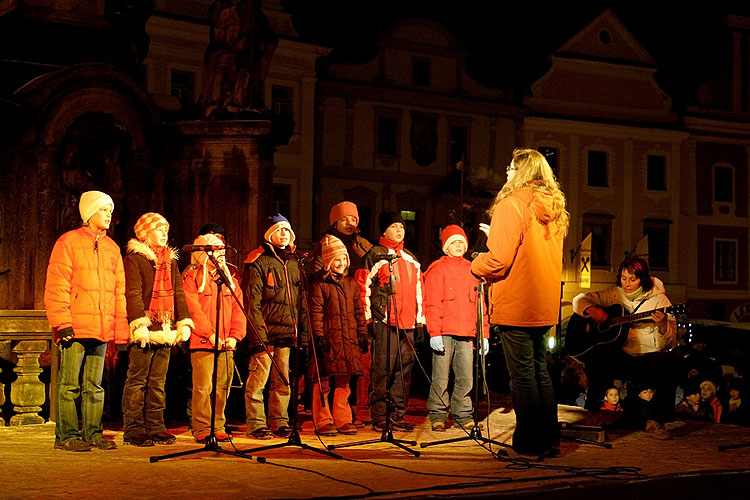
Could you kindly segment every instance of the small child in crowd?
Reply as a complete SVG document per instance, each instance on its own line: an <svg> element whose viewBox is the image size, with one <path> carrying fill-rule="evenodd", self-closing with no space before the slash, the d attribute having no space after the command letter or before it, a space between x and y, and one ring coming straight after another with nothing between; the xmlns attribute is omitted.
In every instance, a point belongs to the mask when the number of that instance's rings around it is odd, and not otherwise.
<svg viewBox="0 0 750 500"><path fill-rule="evenodd" d="M348 401L350 394L350 377L363 374L360 358L361 345L365 350L368 345L366 321L357 283L348 273L349 259L347 250L343 242L334 236L326 234L321 242L322 269L312 277L310 295L310 318L317 354L317 363L310 362L310 374L313 385L312 407L316 434L330 436L340 433L349 435L357 433L357 429L352 422L352 411ZM332 381L334 389L331 408L327 402ZM320 375L319 384L315 373L317 364Z"/></svg>
<svg viewBox="0 0 750 500"><path fill-rule="evenodd" d="M192 372L192 432L197 442L204 443L210 437L211 411L211 398L215 349L219 350L216 380L215 418L214 427L216 441L228 441L229 436L226 430L225 410L234 367L233 353L239 341L245 337L246 321L240 305L232 295L233 289L241 302L238 281L233 277L225 262L224 250L218 250L213 253L226 278L232 280L229 287L225 283L221 290L221 307L218 330L218 346L216 342L217 302L219 271L214 263L205 252L193 252L190 266L183 275L183 285L186 301L195 324L195 329L190 341ZM223 242L214 234L199 235L193 245L223 246Z"/></svg>
<svg viewBox="0 0 750 500"><path fill-rule="evenodd" d="M470 392L473 386L473 374L474 342L477 332L478 297L477 280L471 273L471 263L463 257L468 247L467 235L459 225L448 225L441 232L442 249L445 255L431 264L425 273L425 286L424 295L426 324L433 352L432 361L432 380L427 404L432 431L444 432L450 411L456 424L468 430L474 426L472 402ZM483 335L481 348L485 355L489 349L489 328L487 310L483 308L482 327ZM449 399L448 389L451 367L454 374L453 392Z"/></svg>

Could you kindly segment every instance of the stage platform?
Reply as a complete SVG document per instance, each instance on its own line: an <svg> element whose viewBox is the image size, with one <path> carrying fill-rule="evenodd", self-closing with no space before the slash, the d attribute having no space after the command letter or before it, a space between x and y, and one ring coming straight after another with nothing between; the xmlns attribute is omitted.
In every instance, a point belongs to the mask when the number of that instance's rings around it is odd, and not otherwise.
<svg viewBox="0 0 750 500"><path fill-rule="evenodd" d="M561 456L540 461L502 456L503 446L490 446L468 441L423 447L419 445L467 435L455 425L442 433L431 432L422 399L413 399L406 419L417 426L414 433L393 432L396 439L416 440L419 458L387 441L336 449L339 459L292 445L258 453L249 458L208 451L153 462L149 459L183 451L205 448L194 441L186 425L177 423L169 429L179 437L175 445L140 448L122 445L122 430L115 424L108 424L105 435L117 442L117 450L76 453L53 450L54 424L0 428L0 499L184 499L203 498L218 499L375 498L455 498L586 499L745 498L750 484L750 445L719 451L719 446L750 444L750 428L715 424L677 421L667 426L674 439L659 442L638 431L607 432L609 448L568 440L561 442ZM502 443L510 443L515 417L507 397L496 396L489 419L483 419L483 436ZM302 414L301 442L322 451L326 445L380 439L380 433L367 428L354 435L319 439L312 431L310 415ZM235 436L232 443L220 443L223 450L247 450L287 440L256 441L245 436L243 425L229 426ZM559 406L559 420L574 423L584 420L586 411L575 407Z"/></svg>

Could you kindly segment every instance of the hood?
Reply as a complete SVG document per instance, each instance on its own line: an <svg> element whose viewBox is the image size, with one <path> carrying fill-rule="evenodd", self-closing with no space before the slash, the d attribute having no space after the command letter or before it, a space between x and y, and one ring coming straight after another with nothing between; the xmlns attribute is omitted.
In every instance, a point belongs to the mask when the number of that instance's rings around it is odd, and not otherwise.
<svg viewBox="0 0 750 500"><path fill-rule="evenodd" d="M530 206L539 222L546 225L553 221L555 217L553 210L553 200L552 193L548 191L536 190L530 187L524 187L516 191L516 195Z"/></svg>
<svg viewBox="0 0 750 500"><path fill-rule="evenodd" d="M145 243L136 239L131 239L127 245L127 253L135 253L141 255L150 261L156 262L156 255L152 249ZM178 252L175 248L169 247L171 260L178 260L179 256Z"/></svg>

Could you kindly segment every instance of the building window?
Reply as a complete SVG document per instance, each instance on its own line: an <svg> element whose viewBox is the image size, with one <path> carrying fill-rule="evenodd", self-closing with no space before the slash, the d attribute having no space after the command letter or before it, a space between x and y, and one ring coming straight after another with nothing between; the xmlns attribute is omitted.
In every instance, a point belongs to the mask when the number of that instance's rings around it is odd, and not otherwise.
<svg viewBox="0 0 750 500"><path fill-rule="evenodd" d="M592 267L603 268L611 268L611 246L612 224L614 217L606 214L584 214L582 228L584 237L590 233L592 234L591 245L591 259Z"/></svg>
<svg viewBox="0 0 750 500"><path fill-rule="evenodd" d="M551 147L542 146L536 149L544 156L552 170L555 176L555 177L559 179L558 162L558 149Z"/></svg>
<svg viewBox="0 0 750 500"><path fill-rule="evenodd" d="M597 187L608 187L607 154L606 152L592 150L588 152L588 186Z"/></svg>
<svg viewBox="0 0 750 500"><path fill-rule="evenodd" d="M405 223L405 229L404 246L410 249L414 249L418 248L418 220L416 211L408 210L401 210L400 213Z"/></svg>
<svg viewBox="0 0 750 500"><path fill-rule="evenodd" d="M414 85L425 86L429 86L431 79L431 63L429 59L423 59L419 58L417 59L413 59L412 64L412 82Z"/></svg>
<svg viewBox="0 0 750 500"><path fill-rule="evenodd" d="M737 257L736 253L737 247L737 240L732 240L716 239L714 242L714 282L721 284L737 283Z"/></svg>
<svg viewBox="0 0 750 500"><path fill-rule="evenodd" d="M287 184L273 184L273 189L272 204L274 213L278 213L287 218L291 218L291 185Z"/></svg>
<svg viewBox="0 0 750 500"><path fill-rule="evenodd" d="M462 126L452 125L450 128L450 138L449 142L450 146L450 166L456 166L460 162L466 163L467 159L468 129L466 126Z"/></svg>
<svg viewBox="0 0 750 500"><path fill-rule="evenodd" d="M669 266L669 233L671 221L659 219L644 219L643 234L648 236L648 255L649 265L651 269L668 270Z"/></svg>
<svg viewBox="0 0 750 500"><path fill-rule="evenodd" d="M376 153L383 155L397 155L398 151L398 119L391 117L382 116L377 118L377 138Z"/></svg>
<svg viewBox="0 0 750 500"><path fill-rule="evenodd" d="M195 73L187 71L171 70L170 79L170 94L178 99L183 110L190 110L194 104L195 96Z"/></svg>
<svg viewBox="0 0 750 500"><path fill-rule="evenodd" d="M647 160L647 190L663 191L667 191L666 182L666 158L662 155L648 155Z"/></svg>
<svg viewBox="0 0 750 500"><path fill-rule="evenodd" d="M284 117L293 118L293 89L290 87L276 85L272 85L271 90L271 110L274 115Z"/></svg>
<svg viewBox="0 0 750 500"><path fill-rule="evenodd" d="M714 185L714 202L733 203L734 181L733 169L728 166L716 166L713 171Z"/></svg>

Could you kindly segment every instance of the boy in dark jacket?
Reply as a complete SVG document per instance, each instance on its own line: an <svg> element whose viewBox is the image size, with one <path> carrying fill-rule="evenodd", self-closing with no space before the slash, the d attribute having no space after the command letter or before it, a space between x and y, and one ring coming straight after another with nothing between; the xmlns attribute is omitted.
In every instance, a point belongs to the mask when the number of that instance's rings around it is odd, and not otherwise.
<svg viewBox="0 0 750 500"><path fill-rule="evenodd" d="M249 326L247 336L249 340L251 356L248 379L245 387L246 429L248 436L258 439L269 439L274 435L278 437L288 437L292 430L289 426L288 409L290 398L290 389L272 366L271 359L264 349L260 339L266 344L277 365L289 380L289 359L292 346L304 344L307 337L307 315L305 302L299 298L300 269L294 254L295 236L289 221L284 217L279 214L269 218L269 224L264 236L264 244L248 254L244 264L242 287L247 310L253 324ZM268 423L264 409L263 390L270 376Z"/></svg>
<svg viewBox="0 0 750 500"><path fill-rule="evenodd" d="M422 308L422 285L421 266L413 254L404 248L405 224L398 212L384 212L379 215L379 226L381 234L378 245L373 246L365 256L365 268L355 272L363 296L366 320L372 325L374 336L372 355L369 407L374 430L383 430L386 414L386 395L389 388L394 405L391 426L393 430L410 431L414 428L404 420L410 390L411 370L414 360L413 340L415 328L424 323ZM394 294L388 293L391 286L391 274L389 262L392 262Z"/></svg>

